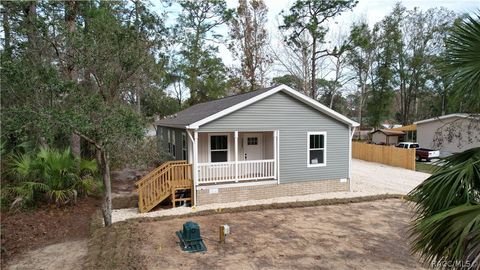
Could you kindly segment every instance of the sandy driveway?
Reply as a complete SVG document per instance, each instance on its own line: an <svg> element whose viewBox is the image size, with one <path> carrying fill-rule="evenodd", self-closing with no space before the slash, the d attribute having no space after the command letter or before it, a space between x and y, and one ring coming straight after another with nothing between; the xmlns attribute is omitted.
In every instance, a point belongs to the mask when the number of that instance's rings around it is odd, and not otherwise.
<svg viewBox="0 0 480 270"><path fill-rule="evenodd" d="M352 190L355 192L372 192L378 194L392 193L401 194L406 194L431 175L429 174L405 169L397 167L388 166L383 164L364 161L363 160L353 159L352 162Z"/></svg>
<svg viewBox="0 0 480 270"><path fill-rule="evenodd" d="M133 218L148 217L167 216L185 214L197 211L226 208L240 207L245 206L263 204L282 203L300 201L314 201L323 199L344 198L360 197L384 194L406 194L425 179L429 176L429 174L376 163L353 159L352 162L352 192L333 192L299 196L280 197L271 199L257 200L228 203L214 204L199 206L194 209L189 207L182 207L140 214L137 208L133 208L117 209L113 211L113 222L121 221Z"/></svg>

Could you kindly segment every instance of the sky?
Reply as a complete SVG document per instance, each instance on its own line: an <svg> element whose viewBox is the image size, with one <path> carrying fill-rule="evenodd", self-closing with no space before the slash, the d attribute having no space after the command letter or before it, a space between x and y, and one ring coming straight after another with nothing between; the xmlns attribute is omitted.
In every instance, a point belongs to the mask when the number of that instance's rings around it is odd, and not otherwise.
<svg viewBox="0 0 480 270"><path fill-rule="evenodd" d="M347 31L352 23L361 19L364 19L371 25L383 19L384 16L390 13L396 3L399 2L408 9L412 9L415 7L425 10L437 7L443 7L454 11L460 14L465 13L473 13L477 10L480 10L480 0L404 0L400 1L396 0L359 0L359 2L353 10L342 14L335 19L336 23L332 24L331 31ZM295 1L296 0L264 0L268 8L268 21L267 26L272 44L278 41L277 35L278 31L278 26L281 21L280 11L285 10L286 12ZM227 66L231 67L237 65L237 62L232 58L232 54L225 45L219 45L219 55ZM216 32L224 35L228 35L228 28L226 25L218 27ZM268 77L273 77L284 72L275 67L272 68ZM236 8L238 4L238 0L226 0L228 8ZM175 19L175 14L170 14L166 24L174 23ZM173 13L179 12L179 7L174 5L168 10ZM156 7L155 0L152 1Z"/></svg>

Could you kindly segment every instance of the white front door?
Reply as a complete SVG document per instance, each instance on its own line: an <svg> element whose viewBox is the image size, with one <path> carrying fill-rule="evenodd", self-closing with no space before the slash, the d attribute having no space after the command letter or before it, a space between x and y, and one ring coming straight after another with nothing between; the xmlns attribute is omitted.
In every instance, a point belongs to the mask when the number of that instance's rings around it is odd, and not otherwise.
<svg viewBox="0 0 480 270"><path fill-rule="evenodd" d="M245 133L243 139L244 156L244 160L262 160L263 158L263 134L261 133Z"/></svg>

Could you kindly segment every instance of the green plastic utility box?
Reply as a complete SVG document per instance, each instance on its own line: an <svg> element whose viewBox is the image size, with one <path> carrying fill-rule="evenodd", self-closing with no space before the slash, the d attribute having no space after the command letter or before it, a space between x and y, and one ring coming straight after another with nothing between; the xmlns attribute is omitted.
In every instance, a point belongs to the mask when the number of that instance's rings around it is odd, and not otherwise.
<svg viewBox="0 0 480 270"><path fill-rule="evenodd" d="M183 231L177 231L176 233L180 240L179 244L183 251L189 252L191 253L195 252L206 251L207 249L200 235L200 229L199 224L189 221L183 224Z"/></svg>

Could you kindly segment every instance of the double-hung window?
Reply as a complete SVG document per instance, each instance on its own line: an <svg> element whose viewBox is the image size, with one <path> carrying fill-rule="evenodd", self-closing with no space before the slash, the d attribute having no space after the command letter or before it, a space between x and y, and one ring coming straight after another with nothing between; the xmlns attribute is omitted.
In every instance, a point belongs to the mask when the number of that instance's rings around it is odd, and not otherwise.
<svg viewBox="0 0 480 270"><path fill-rule="evenodd" d="M213 162L227 162L228 160L228 135L211 135L210 138L210 161Z"/></svg>
<svg viewBox="0 0 480 270"><path fill-rule="evenodd" d="M187 160L187 140L186 133L184 132L182 132L182 160Z"/></svg>
<svg viewBox="0 0 480 270"><path fill-rule="evenodd" d="M307 167L317 167L326 165L326 132L307 132Z"/></svg>
<svg viewBox="0 0 480 270"><path fill-rule="evenodd" d="M167 143L168 153L171 154L172 152L171 136L171 133L169 129L165 130L167 131Z"/></svg>
<svg viewBox="0 0 480 270"><path fill-rule="evenodd" d="M171 142L172 148L171 153L174 159L175 157L176 159L176 145L175 130L172 129L171 132Z"/></svg>

